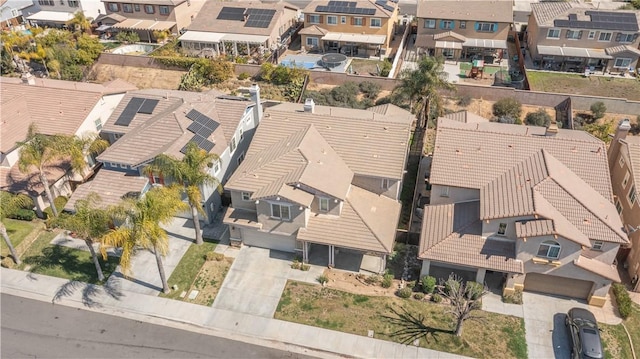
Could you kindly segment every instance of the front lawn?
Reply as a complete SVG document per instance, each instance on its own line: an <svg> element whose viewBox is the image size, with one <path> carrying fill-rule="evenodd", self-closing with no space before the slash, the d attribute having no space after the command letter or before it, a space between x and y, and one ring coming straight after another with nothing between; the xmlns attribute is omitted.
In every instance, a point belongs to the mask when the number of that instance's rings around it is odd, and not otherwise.
<svg viewBox="0 0 640 359"><path fill-rule="evenodd" d="M527 358L527 350L524 332L524 323L521 318L480 311L474 312L483 319L465 322L462 338L458 338L451 333L454 326L452 320L446 312L447 306L413 299L402 299L394 297L379 297L354 294L318 286L289 281L286 286L274 317L278 319L366 336L369 330L373 330L375 338L392 341L403 342L400 338L391 334L406 326L390 321L389 317L397 318L393 311L400 313L404 310L413 315L422 315L429 334L419 339L419 345L426 348L479 358Z"/></svg>
<svg viewBox="0 0 640 359"><path fill-rule="evenodd" d="M1 221L5 226L13 247L17 249L18 245L23 242L23 241L32 231L38 227L39 222L25 221L5 218ZM9 256L9 250L3 239L0 243L0 254L4 257Z"/></svg>
<svg viewBox="0 0 640 359"><path fill-rule="evenodd" d="M622 325L613 325L599 324L601 331L602 340L604 345L607 358L631 358L632 356L631 348L628 337ZM640 305L633 303L632 305L633 309L631 315L625 320L623 322L629 333L633 342L633 346L636 353L640 353Z"/></svg>
<svg viewBox="0 0 640 359"><path fill-rule="evenodd" d="M538 91L584 95L623 98L636 101L640 100L640 82L636 79L619 78L596 76L591 76L587 78L579 74L574 74L534 71L528 69L527 74L531 91Z"/></svg>
<svg viewBox="0 0 640 359"><path fill-rule="evenodd" d="M201 245L192 244L182 258L167 282L172 289L175 284L178 290L173 290L167 294L161 293L159 296L208 306L212 305L215 298L232 263L232 259L219 257L220 260L206 260L207 253L214 251L217 243L205 239L205 242ZM195 299L191 300L188 297L192 290L196 290L200 292ZM180 295L185 291L185 296L181 298Z"/></svg>
<svg viewBox="0 0 640 359"><path fill-rule="evenodd" d="M17 269L26 270L30 272L94 284L99 284L95 267L89 251L79 250L49 243L61 232L58 230L47 232L42 232L39 236L29 247L22 256L23 263ZM115 257L109 257L106 263L99 254L99 259L102 266L103 273L106 279L115 270L119 262L119 258Z"/></svg>

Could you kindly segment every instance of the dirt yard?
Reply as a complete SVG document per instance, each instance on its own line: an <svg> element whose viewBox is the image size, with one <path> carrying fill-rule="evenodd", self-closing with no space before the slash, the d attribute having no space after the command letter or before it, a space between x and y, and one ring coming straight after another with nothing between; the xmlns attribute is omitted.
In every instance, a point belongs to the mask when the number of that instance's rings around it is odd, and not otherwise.
<svg viewBox="0 0 640 359"><path fill-rule="evenodd" d="M223 261L206 261L202 267L191 287L185 290L186 294L181 300L192 303L202 305L211 306L220 289L223 281L233 261L232 258L225 257ZM194 290L200 291L199 292L196 298L192 300L188 298L189 294Z"/></svg>
<svg viewBox="0 0 640 359"><path fill-rule="evenodd" d="M327 287L356 294L372 296L382 296L395 297L396 290L400 288L401 280L393 280L393 285L389 288L384 288L378 283L369 284L365 280L367 276L351 272L347 272L334 269L325 269L324 274L329 280L326 285Z"/></svg>
<svg viewBox="0 0 640 359"><path fill-rule="evenodd" d="M587 78L578 74L572 74L556 73L536 71L529 71L528 76L531 90L560 93L568 93L582 95L623 98L636 101L640 100L640 82L636 79L595 76L591 76Z"/></svg>
<svg viewBox="0 0 640 359"><path fill-rule="evenodd" d="M181 78L187 71L164 70L151 68L145 68L100 64L96 64L89 76L91 81L101 83L110 81L119 78L129 82L141 89L153 88L160 89L178 89Z"/></svg>

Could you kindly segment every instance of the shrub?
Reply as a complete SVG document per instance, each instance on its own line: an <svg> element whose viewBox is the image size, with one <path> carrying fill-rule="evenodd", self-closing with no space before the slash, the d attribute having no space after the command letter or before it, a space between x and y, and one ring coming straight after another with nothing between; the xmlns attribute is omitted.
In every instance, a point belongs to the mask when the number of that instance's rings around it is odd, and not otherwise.
<svg viewBox="0 0 640 359"><path fill-rule="evenodd" d="M590 112L591 110L593 116L595 120L602 118L605 114L607 110L606 106L603 101L599 101L594 103L590 106Z"/></svg>
<svg viewBox="0 0 640 359"><path fill-rule="evenodd" d="M135 32L128 32L124 31L122 32L118 32L118 34L116 34L116 40L120 42L127 43L127 44L132 43L139 42L140 40L139 35Z"/></svg>
<svg viewBox="0 0 640 359"><path fill-rule="evenodd" d="M320 284L325 285L327 282L328 284L328 277L324 275L321 275L316 278L316 279Z"/></svg>
<svg viewBox="0 0 640 359"><path fill-rule="evenodd" d="M629 132L633 135L640 135L640 117L639 115L638 122L639 123L633 123L632 122L631 127Z"/></svg>
<svg viewBox="0 0 640 359"><path fill-rule="evenodd" d="M393 280L393 275L388 273L384 275L382 280L381 285L384 288L389 288L392 286Z"/></svg>
<svg viewBox="0 0 640 359"><path fill-rule="evenodd" d="M220 253L217 253L213 251L210 251L206 253L205 257L206 261L220 261L224 260L224 255Z"/></svg>
<svg viewBox="0 0 640 359"><path fill-rule="evenodd" d="M380 71L379 76L384 77L388 77L391 69L392 67L392 63L388 60L390 59L386 59L383 63L381 67L380 66Z"/></svg>
<svg viewBox="0 0 640 359"><path fill-rule="evenodd" d="M411 297L413 293L413 292L412 288L408 287L406 287L399 289L396 293L400 298L404 298L406 299Z"/></svg>
<svg viewBox="0 0 640 359"><path fill-rule="evenodd" d="M468 297L473 300L479 299L484 289L484 285L480 283L473 281L468 281L465 286L466 292Z"/></svg>
<svg viewBox="0 0 640 359"><path fill-rule="evenodd" d="M375 83L368 81L364 81L359 84L359 89L367 98L371 99L375 99L378 95L380 93L381 87L381 86Z"/></svg>
<svg viewBox="0 0 640 359"><path fill-rule="evenodd" d="M431 301L438 303L442 302L443 299L441 295L436 293L431 296Z"/></svg>
<svg viewBox="0 0 640 359"><path fill-rule="evenodd" d="M622 318L624 319L628 318L632 311L632 303L629 295L626 288L622 284L618 283L613 283L613 290L618 306L618 310Z"/></svg>
<svg viewBox="0 0 640 359"><path fill-rule="evenodd" d="M238 80L245 80L250 78L251 77L247 72L243 72L238 75Z"/></svg>
<svg viewBox="0 0 640 359"><path fill-rule="evenodd" d="M6 257L0 261L0 266L5 267L3 268L8 268L10 269L15 267L15 263L12 258L8 257Z"/></svg>
<svg viewBox="0 0 640 359"><path fill-rule="evenodd" d="M29 209L19 209L14 213L10 214L9 217L14 219L27 221L31 221L35 219L36 215L34 211Z"/></svg>
<svg viewBox="0 0 640 359"><path fill-rule="evenodd" d="M509 116L515 119L520 119L522 111L522 107L521 103L514 98L503 98L493 104L493 115L498 118L505 116Z"/></svg>
<svg viewBox="0 0 640 359"><path fill-rule="evenodd" d="M303 271L309 271L310 269L310 265L306 264L302 264L300 269Z"/></svg>
<svg viewBox="0 0 640 359"><path fill-rule="evenodd" d="M376 284L380 282L380 276L373 274L374 275L367 276L364 281L368 284Z"/></svg>
<svg viewBox="0 0 640 359"><path fill-rule="evenodd" d="M468 95L465 95L458 99L458 100L457 104L460 106L465 107L470 105L472 101L472 97Z"/></svg>
<svg viewBox="0 0 640 359"><path fill-rule="evenodd" d="M523 302L523 294L522 290L517 290L512 294L510 294L504 295L502 299L504 303L517 304L522 304Z"/></svg>
<svg viewBox="0 0 640 359"><path fill-rule="evenodd" d="M431 294L435 290L436 284L436 278L432 276L423 276L421 279L421 284L423 292L427 294Z"/></svg>
<svg viewBox="0 0 640 359"><path fill-rule="evenodd" d="M516 119L511 116L507 115L505 115L497 118L497 122L507 124L514 124L516 123Z"/></svg>
<svg viewBox="0 0 640 359"><path fill-rule="evenodd" d="M294 260L292 264L291 263L291 268L294 269L300 269L302 265L302 263L297 260Z"/></svg>
<svg viewBox="0 0 640 359"><path fill-rule="evenodd" d="M68 201L68 198L64 196L59 196L54 199L54 204L56 208L59 212L63 210L64 207Z"/></svg>
<svg viewBox="0 0 640 359"><path fill-rule="evenodd" d="M425 294L423 293L418 292L413 295L414 299L419 300L423 300L425 296Z"/></svg>
<svg viewBox="0 0 640 359"><path fill-rule="evenodd" d="M539 108L536 112L532 112L527 114L525 118L525 123L528 125L535 126L548 127L552 119L550 115L543 109Z"/></svg>

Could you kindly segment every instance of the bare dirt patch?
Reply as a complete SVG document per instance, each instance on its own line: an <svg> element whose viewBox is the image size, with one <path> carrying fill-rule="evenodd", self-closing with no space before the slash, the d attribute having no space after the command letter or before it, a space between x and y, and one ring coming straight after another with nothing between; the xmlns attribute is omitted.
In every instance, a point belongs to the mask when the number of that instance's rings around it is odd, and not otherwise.
<svg viewBox="0 0 640 359"><path fill-rule="evenodd" d="M221 261L207 261L204 263L197 276L189 289L181 289L186 292L186 296L180 300L201 305L211 306L220 289L223 281L234 259L226 257ZM189 294L194 290L200 291L194 300L189 299Z"/></svg>
<svg viewBox="0 0 640 359"><path fill-rule="evenodd" d="M393 280L393 283L390 288L384 288L379 285L381 284L370 284L365 281L366 277L353 272L349 272L333 269L326 269L323 274L328 278L327 287L351 293L372 296L384 296L393 297L395 296L395 292L400 286L401 280Z"/></svg>
<svg viewBox="0 0 640 359"><path fill-rule="evenodd" d="M122 79L133 84L141 89L153 88L160 89L178 89L181 78L187 71L166 70L162 69L122 66L103 64L96 64L88 77L93 81L100 83L111 81L117 78Z"/></svg>
<svg viewBox="0 0 640 359"><path fill-rule="evenodd" d="M492 108L495 101L489 101L482 99L472 99L470 105L466 106L462 106L458 105L457 100L452 98L447 98L445 101L445 107L450 110L456 112L464 110L468 110L468 111L481 116L490 120L493 116L493 112ZM531 112L536 112L539 108L543 108L553 117L555 117L555 108L549 107L522 105L522 116L521 118L523 121L527 114Z"/></svg>

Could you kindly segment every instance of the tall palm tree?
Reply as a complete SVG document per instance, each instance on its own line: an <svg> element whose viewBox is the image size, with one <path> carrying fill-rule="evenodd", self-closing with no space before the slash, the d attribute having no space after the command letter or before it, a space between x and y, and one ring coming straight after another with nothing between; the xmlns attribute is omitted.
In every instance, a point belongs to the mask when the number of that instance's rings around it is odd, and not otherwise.
<svg viewBox="0 0 640 359"><path fill-rule="evenodd" d="M69 22L70 25L74 26L74 33L79 33L84 32L91 35L91 28L92 18L87 18L81 10L80 11L75 12L73 18Z"/></svg>
<svg viewBox="0 0 640 359"><path fill-rule="evenodd" d="M98 280L102 282L105 278L93 244L99 241L99 239L107 233L112 222L112 218L109 211L101 207L100 203L101 201L100 196L93 192L88 195L86 199L78 200L75 205L75 213L72 215L62 215L58 217L54 223L67 230L74 232L79 237L83 239L88 247L98 275Z"/></svg>
<svg viewBox="0 0 640 359"><path fill-rule="evenodd" d="M33 206L33 201L30 197L21 194L15 195L5 191L0 191L0 231L5 242L15 263L19 265L21 262L9 237L5 226L2 220L10 213L12 213L19 209L31 207Z"/></svg>
<svg viewBox="0 0 640 359"><path fill-rule="evenodd" d="M456 88L447 81L447 75L444 70L442 57L424 57L418 64L418 68L414 70L406 70L402 72L399 85L394 90L395 93L409 100L411 110L417 116L420 126L427 126L432 107L435 105L439 113L441 111L439 90L453 90Z"/></svg>
<svg viewBox="0 0 640 359"><path fill-rule="evenodd" d="M201 188L204 186L219 186L218 180L214 177L210 175L209 170L214 162L220 160L216 154L209 153L199 148L195 143L191 142L187 144L185 155L181 160L169 155L163 154L157 156L151 164L144 169L148 174L157 173L162 173L173 180L182 185L184 193L186 193L191 211L196 237L196 244L203 244L203 239L199 219L199 214L207 216L201 205L202 197Z"/></svg>
<svg viewBox="0 0 640 359"><path fill-rule="evenodd" d="M66 145L65 152L69 154L72 168L76 170L80 175L84 177L87 166L87 161L89 157L95 156L101 153L109 147L109 142L100 137L94 133L90 133L82 136L74 136L68 137L63 145Z"/></svg>
<svg viewBox="0 0 640 359"><path fill-rule="evenodd" d="M122 247L120 263L124 275L129 275L131 268L131 258L137 246L154 251L164 293L169 293L169 288L161 259L168 252L168 234L161 226L161 224L168 224L177 213L187 209L188 205L181 200L181 188L177 186L155 187L147 192L138 200L127 200L113 212L117 214L116 217L122 225L115 229L110 230L107 234L103 236L100 248L104 259L107 255L106 251L107 247Z"/></svg>

